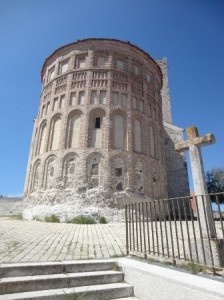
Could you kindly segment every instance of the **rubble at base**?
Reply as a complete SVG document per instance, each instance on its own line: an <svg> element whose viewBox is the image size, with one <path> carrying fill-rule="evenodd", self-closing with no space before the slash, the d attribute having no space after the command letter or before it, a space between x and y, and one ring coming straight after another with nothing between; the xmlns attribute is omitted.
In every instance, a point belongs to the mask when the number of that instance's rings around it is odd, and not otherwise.
<svg viewBox="0 0 224 300"><path fill-rule="evenodd" d="M127 203L132 203L145 201L150 199L142 195L137 194L133 192L128 188L124 191L115 193L109 189L101 187L87 190L86 192L80 193L76 191L68 189L63 190L55 189L35 192L29 195L29 198L24 199L25 208L23 212L23 218L26 220L40 219L41 220L48 216L55 215L60 219L60 222L66 222L71 220L75 217L80 215L89 216L97 220L101 216L105 217L108 222L124 222L125 218L124 205Z"/></svg>

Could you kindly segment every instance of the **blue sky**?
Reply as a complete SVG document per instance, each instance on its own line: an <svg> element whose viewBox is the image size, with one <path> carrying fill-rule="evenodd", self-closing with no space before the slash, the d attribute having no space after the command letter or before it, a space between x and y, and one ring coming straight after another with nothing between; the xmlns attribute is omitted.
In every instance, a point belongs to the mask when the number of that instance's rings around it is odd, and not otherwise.
<svg viewBox="0 0 224 300"><path fill-rule="evenodd" d="M129 41L146 51L155 59L167 56L169 65L169 82L174 124L184 128L193 125L198 126L200 135L212 132L216 137L216 144L203 149L203 154L205 170L215 167L224 167L224 100L223 96L224 78L224 0L91 0L0 0L0 140L0 194L7 195L14 195L22 193L23 189L34 119L37 113L41 88L40 79L40 71L45 59L57 48L77 40L92 37L114 38Z"/></svg>

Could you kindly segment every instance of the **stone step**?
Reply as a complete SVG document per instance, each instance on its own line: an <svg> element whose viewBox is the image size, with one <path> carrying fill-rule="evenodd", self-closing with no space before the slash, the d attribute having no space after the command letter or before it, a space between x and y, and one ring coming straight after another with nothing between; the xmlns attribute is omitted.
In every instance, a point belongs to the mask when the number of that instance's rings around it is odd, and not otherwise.
<svg viewBox="0 0 224 300"><path fill-rule="evenodd" d="M61 274L39 275L19 277L15 277L3 278L0 281L0 294L20 293L23 292L36 291L53 289L57 289L58 287L63 288L77 287L84 286L95 285L120 282L122 281L124 276L122 272L110 270L111 271L100 271L90 272L70 273Z"/></svg>
<svg viewBox="0 0 224 300"><path fill-rule="evenodd" d="M47 300L47 299L52 300L54 299L59 300L64 300L75 299L74 296L83 296L83 299L88 300L97 300L101 299L105 300L114 299L121 299L126 298L123 300L133 299L137 299L132 297L133 293L133 288L131 285L124 283L110 283L112 284L94 285L71 288L58 289L44 290L40 291L19 293L0 295L0 300Z"/></svg>
<svg viewBox="0 0 224 300"><path fill-rule="evenodd" d="M86 272L99 271L108 270L112 270L113 267L116 261L112 260L107 260L82 260L74 262L75 261L54 262L32 263L24 263L4 264L0 265L0 278L24 276L41 275L54 274L67 273Z"/></svg>

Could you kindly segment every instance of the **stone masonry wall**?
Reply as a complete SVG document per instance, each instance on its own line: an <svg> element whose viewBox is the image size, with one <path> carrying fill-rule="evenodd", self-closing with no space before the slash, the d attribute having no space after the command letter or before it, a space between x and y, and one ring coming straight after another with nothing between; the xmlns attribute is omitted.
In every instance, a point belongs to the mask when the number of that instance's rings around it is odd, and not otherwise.
<svg viewBox="0 0 224 300"><path fill-rule="evenodd" d="M170 198L181 197L190 195L189 187L188 174L186 158L184 153L180 153L176 151L174 145L179 142L183 140L183 129L173 125L164 122L164 127L166 132L165 143L165 149L167 165L168 190L168 197Z"/></svg>
<svg viewBox="0 0 224 300"><path fill-rule="evenodd" d="M1 197L0 197L0 216L17 216L22 214L24 207L24 203L22 202L22 198Z"/></svg>

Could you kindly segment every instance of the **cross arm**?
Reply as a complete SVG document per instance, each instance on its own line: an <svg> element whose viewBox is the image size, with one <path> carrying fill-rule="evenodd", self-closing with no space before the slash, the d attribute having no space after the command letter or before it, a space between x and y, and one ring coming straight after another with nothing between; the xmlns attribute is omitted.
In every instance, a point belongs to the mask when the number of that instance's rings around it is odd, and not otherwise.
<svg viewBox="0 0 224 300"><path fill-rule="evenodd" d="M209 133L210 134L207 134L202 137L196 137L189 139L186 141L180 142L176 144L175 145L175 150L179 152L181 152L187 150L188 150L190 145L194 145L200 147L201 147L213 144L215 143L215 136L213 134Z"/></svg>
<svg viewBox="0 0 224 300"><path fill-rule="evenodd" d="M175 150L179 152L181 152L189 149L189 141L182 141L184 142L180 142L176 144L175 145Z"/></svg>
<svg viewBox="0 0 224 300"><path fill-rule="evenodd" d="M215 144L215 136L213 134L209 133L210 134L207 134L202 137L195 137L193 140L193 144L194 144L201 147L203 146L212 145L210 144Z"/></svg>

